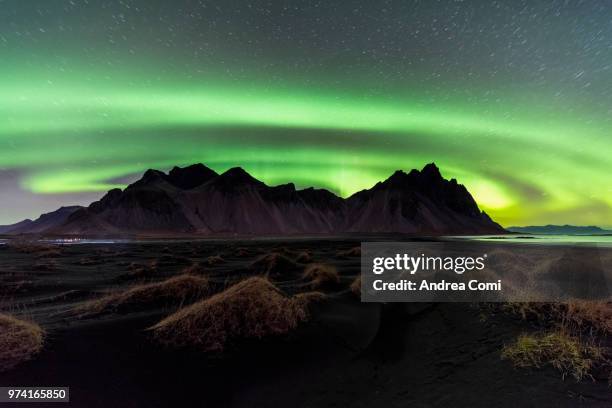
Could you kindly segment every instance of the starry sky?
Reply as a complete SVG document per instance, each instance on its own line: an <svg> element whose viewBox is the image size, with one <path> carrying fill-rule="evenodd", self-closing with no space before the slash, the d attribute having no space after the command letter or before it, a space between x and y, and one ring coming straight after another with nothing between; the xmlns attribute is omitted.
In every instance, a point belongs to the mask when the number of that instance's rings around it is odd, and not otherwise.
<svg viewBox="0 0 612 408"><path fill-rule="evenodd" d="M503 225L564 224L612 226L612 9L603 1L431 1L398 1L330 0L322 1L0 0L0 224L16 222L69 204L89 204L110 188L126 186L148 168L166 169L199 161L218 171L239 165L270 185L291 181L300 186L324 187L345 197L388 177L396 169L410 170L435 161L446 178L454 177L467 186L483 209Z"/></svg>

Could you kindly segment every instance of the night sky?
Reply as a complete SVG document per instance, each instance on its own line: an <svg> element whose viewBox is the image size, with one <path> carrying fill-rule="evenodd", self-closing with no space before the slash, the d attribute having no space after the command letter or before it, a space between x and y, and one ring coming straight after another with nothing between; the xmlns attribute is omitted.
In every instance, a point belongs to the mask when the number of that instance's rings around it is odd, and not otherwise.
<svg viewBox="0 0 612 408"><path fill-rule="evenodd" d="M410 170L435 160L445 177L455 177L469 188L482 208L503 225L560 223L612 226L612 9L606 1L327 1L120 1L0 0L0 224L13 222L71 204L87 204L111 188L124 186L148 168L166 169L199 161L219 171L239 165L269 184L293 181L299 186L323 187L345 196L385 179L396 169Z"/></svg>

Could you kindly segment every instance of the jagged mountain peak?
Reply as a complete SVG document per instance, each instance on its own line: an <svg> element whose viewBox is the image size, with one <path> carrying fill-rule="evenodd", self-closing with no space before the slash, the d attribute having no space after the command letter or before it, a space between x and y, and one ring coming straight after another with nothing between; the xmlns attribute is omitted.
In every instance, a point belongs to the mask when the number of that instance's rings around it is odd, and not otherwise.
<svg viewBox="0 0 612 408"><path fill-rule="evenodd" d="M442 176L439 169L436 164L434 162L430 163L429 163L424 166L420 173L423 175L426 175L430 177L437 178L442 178Z"/></svg>
<svg viewBox="0 0 612 408"><path fill-rule="evenodd" d="M223 190L230 190L241 189L247 187L266 187L266 185L252 176L241 167L234 167L229 169L211 181L214 186Z"/></svg>
<svg viewBox="0 0 612 408"><path fill-rule="evenodd" d="M387 179L380 184L381 186L388 187L406 187L410 188L417 184L436 184L446 180L444 179L435 163L430 163L423 167L421 171L414 169L407 173L402 170L397 170Z"/></svg>
<svg viewBox="0 0 612 408"><path fill-rule="evenodd" d="M192 189L209 181L218 175L215 171L200 163L184 167L174 167L168 174L167 179L170 183L177 187L184 189Z"/></svg>
<svg viewBox="0 0 612 408"><path fill-rule="evenodd" d="M146 170L141 179L142 180L148 180L160 178L165 178L166 174L164 172L154 169L150 169Z"/></svg>
<svg viewBox="0 0 612 408"><path fill-rule="evenodd" d="M241 167L232 167L221 174L221 177L230 179L230 178L236 181L246 181L257 180L252 176L245 170Z"/></svg>
<svg viewBox="0 0 612 408"><path fill-rule="evenodd" d="M149 169L144 172L141 178L126 187L126 190L130 189L146 187L151 186L160 182L165 181L167 176L164 172L157 170L153 169Z"/></svg>
<svg viewBox="0 0 612 408"><path fill-rule="evenodd" d="M127 189L157 187L161 184L166 183L173 187L184 190L192 189L201 185L209 181L218 175L216 172L200 163L182 167L174 166L167 175L161 170L147 169L141 178L127 187Z"/></svg>

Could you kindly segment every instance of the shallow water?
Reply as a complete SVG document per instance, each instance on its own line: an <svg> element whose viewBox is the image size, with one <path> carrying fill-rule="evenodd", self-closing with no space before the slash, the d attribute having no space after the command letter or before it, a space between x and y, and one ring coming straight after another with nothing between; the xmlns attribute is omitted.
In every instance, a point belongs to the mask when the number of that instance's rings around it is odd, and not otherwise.
<svg viewBox="0 0 612 408"><path fill-rule="evenodd" d="M537 235L518 234L514 235L485 235L463 236L452 236L442 237L442 239L460 240L486 242L497 242L504 244L563 245L572 245L602 247L612 247L612 235ZM213 237L209 238L185 239L116 239L102 238L98 239L90 238L46 239L38 240L42 243L65 245L115 244L146 243L174 243L182 241L190 242L199 241L213 241L211 242L234 240L225 238ZM340 237L265 237L236 239L240 241L298 241L306 239L310 240L338 238ZM378 235L366 235L360 239L354 235L346 238L363 242L376 241L384 241L394 238L391 234ZM397 241L409 241L413 239L402 236L397 236ZM0 245L6 244L9 239L0 239Z"/></svg>
<svg viewBox="0 0 612 408"><path fill-rule="evenodd" d="M448 238L490 242L530 244L539 245L553 245L557 244L562 245L601 246L608 247L612 247L612 235L529 235L521 234L519 235L497 235L475 236L457 236Z"/></svg>

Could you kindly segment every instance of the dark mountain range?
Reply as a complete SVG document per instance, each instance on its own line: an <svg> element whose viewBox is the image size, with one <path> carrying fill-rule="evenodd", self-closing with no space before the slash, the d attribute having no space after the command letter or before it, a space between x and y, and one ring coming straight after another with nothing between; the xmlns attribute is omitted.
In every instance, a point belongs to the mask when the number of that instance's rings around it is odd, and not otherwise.
<svg viewBox="0 0 612 408"><path fill-rule="evenodd" d="M60 225L67 221L68 217L78 210L84 208L80 206L68 206L66 207L62 207L55 211L41 215L38 219L34 220L27 219L15 224L6 226L0 226L0 233L5 234L39 233L43 233Z"/></svg>
<svg viewBox="0 0 612 408"><path fill-rule="evenodd" d="M25 227L33 222L31 219L26 219L17 223L9 225L1 225L0 228L0 234L7 234L11 232L9 231L15 230L19 228Z"/></svg>
<svg viewBox="0 0 612 408"><path fill-rule="evenodd" d="M510 227L506 229L511 232L532 234L553 235L603 235L612 234L612 230L606 230L596 226L584 226L562 225L546 225L543 226Z"/></svg>
<svg viewBox="0 0 612 408"><path fill-rule="evenodd" d="M57 222L40 224L30 230L31 223L9 233L38 233L68 235L168 234L239 235L302 234L323 234L353 232L395 232L417 234L465 234L500 233L505 231L481 211L465 187L452 180L444 180L435 164L429 164L421 171L413 170L408 173L397 171L391 177L368 190L363 190L346 199L341 198L326 190L309 188L298 191L292 183L271 187L254 178L241 168L233 168L220 175L200 163L184 168L175 167L168 174L155 170L148 170L141 179L122 190L118 189L111 190L100 200L85 208L76 208L70 212L59 210L65 218L57 217Z"/></svg>
<svg viewBox="0 0 612 408"><path fill-rule="evenodd" d="M425 166L422 171L413 170L408 173L397 171L389 178L383 182L377 183L373 188L356 193L347 200L348 207L347 230L359 232L363 231L376 232L396 231L408 233L442 233L446 234L487 233L502 232L502 228L491 220L485 213L480 211L476 203L466 188L454 179L449 181L444 179L434 163Z"/></svg>

